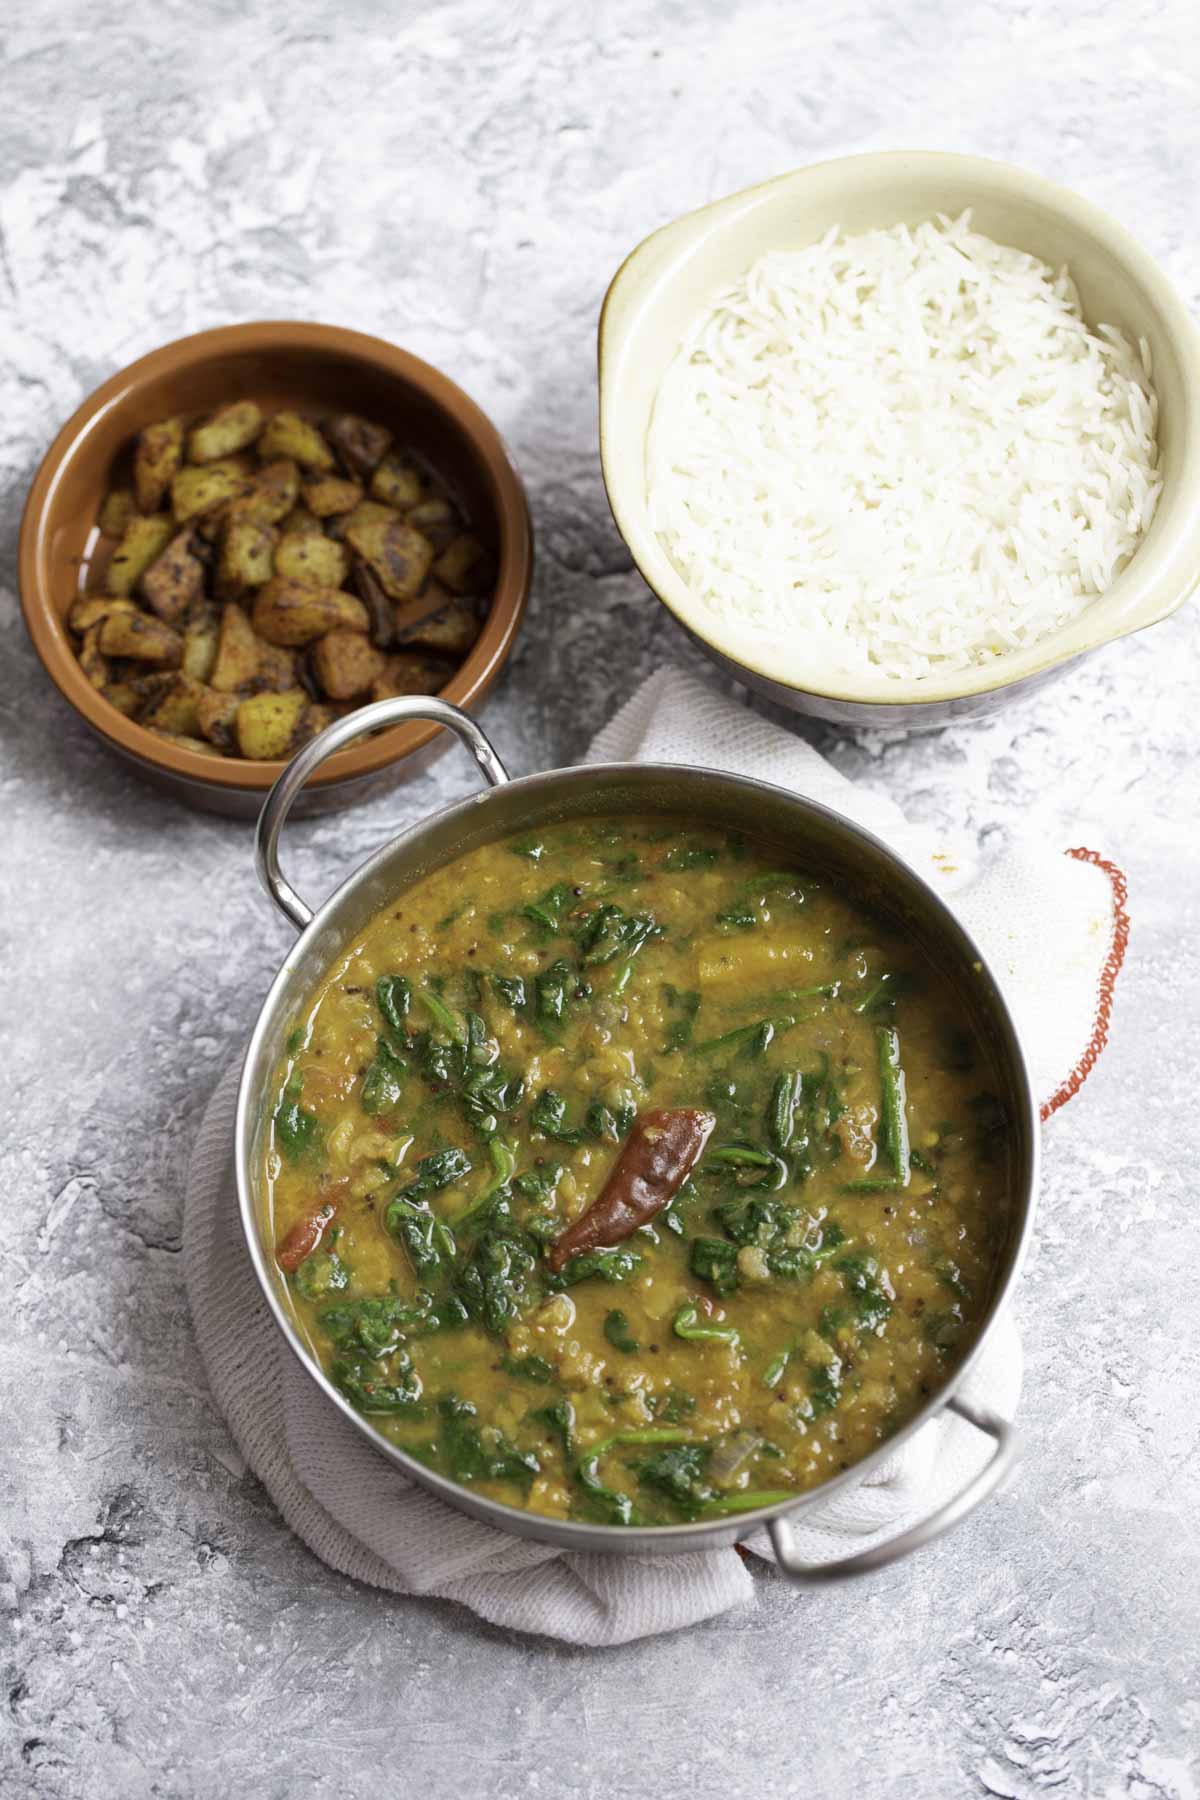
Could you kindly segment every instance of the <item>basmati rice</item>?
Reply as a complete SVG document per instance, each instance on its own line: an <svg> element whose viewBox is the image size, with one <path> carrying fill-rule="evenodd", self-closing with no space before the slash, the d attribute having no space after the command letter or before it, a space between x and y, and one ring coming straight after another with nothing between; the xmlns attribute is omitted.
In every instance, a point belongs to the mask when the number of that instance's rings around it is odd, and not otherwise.
<svg viewBox="0 0 1200 1800"><path fill-rule="evenodd" d="M809 248L768 253L698 318L661 382L649 432L647 484L650 522L703 612L709 632L814 668L909 679L952 673L1021 650L1078 615L1109 587L1149 525L1161 490L1156 443L1157 409L1146 342L1137 355L1118 329L1086 326L1070 274L972 231L968 214L846 238L836 228Z"/></svg>

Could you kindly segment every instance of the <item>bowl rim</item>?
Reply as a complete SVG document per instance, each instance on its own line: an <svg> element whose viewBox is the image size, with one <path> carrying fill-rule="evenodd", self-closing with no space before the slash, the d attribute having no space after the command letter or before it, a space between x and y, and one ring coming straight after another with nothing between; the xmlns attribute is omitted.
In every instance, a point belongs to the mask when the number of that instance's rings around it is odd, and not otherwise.
<svg viewBox="0 0 1200 1800"><path fill-rule="evenodd" d="M341 881L288 947L255 1018L239 1073L233 1128L233 1153L238 1219L259 1293L296 1362L355 1431L404 1474L464 1514L518 1536L576 1551L611 1550L633 1553L709 1548L737 1541L773 1520L794 1515L859 1482L942 1411L976 1366L1021 1277L1035 1227L1041 1173L1041 1121L1023 1044L1003 988L971 933L918 869L874 833L825 803L762 779L712 767L666 763L610 762L562 767L516 777L419 818L394 834ZM261 1069L277 1018L293 1001L305 955L319 945L326 970L338 959L328 951L328 935L340 912L399 852L414 851L425 834L476 821L480 807L512 795L537 794L548 816L555 817L555 796L599 778L619 784L673 780L682 788L714 785L745 797L761 792L784 800L796 816L819 819L882 857L924 901L932 917L989 986L988 1005L1006 1043L1019 1118L1014 1118L1014 1139L1027 1148L1026 1173L1015 1172L1010 1199L1019 1212L1016 1231L974 1342L952 1372L905 1424L858 1461L788 1500L722 1519L667 1525L628 1527L561 1519L490 1499L418 1461L389 1439L336 1388L283 1299L273 1257L259 1229L254 1158L259 1121L269 1100L270 1064L264 1081ZM452 854L436 865L444 869L456 859Z"/></svg>
<svg viewBox="0 0 1200 1800"><path fill-rule="evenodd" d="M886 174L928 178L946 172L977 183L981 197L1006 194L1070 219L1153 303L1169 336L1178 343L1186 377L1178 393L1184 448L1173 486L1200 488L1200 327L1155 259L1122 224L1095 203L1032 170L994 158L949 152L900 149L825 159L751 185L670 220L641 240L619 265L604 296L598 330L600 464L610 509L642 579L682 627L718 661L745 669L774 688L894 719L897 712L998 694L1058 668L1093 649L1168 617L1200 588L1200 494L1164 539L1137 550L1104 594L1078 616L1022 651L942 677L876 678L865 688L828 670L803 682L781 676L769 642L759 650L734 635L724 641L649 525L644 493L617 451L615 421L621 401L620 365L636 338L642 306L671 283L690 249L777 192L827 186L838 179L867 181Z"/></svg>
<svg viewBox="0 0 1200 1800"><path fill-rule="evenodd" d="M348 328L303 320L262 320L207 329L167 342L115 372L82 401L56 434L34 474L22 514L18 542L18 583L23 615L39 659L61 696L99 737L135 763L213 789L266 794L288 760L265 762L212 756L171 745L116 711L85 678L49 592L49 523L53 502L65 468L88 453L88 437L98 422L146 382L171 368L196 368L215 355L264 355L281 350L339 355L420 389L438 409L452 418L471 445L494 492L499 524L499 567L493 601L478 640L444 688L441 696L469 710L480 705L508 659L527 604L533 576L533 533L526 491L502 437L478 404L444 372L396 344ZM412 724L395 728L331 758L309 785L318 792L376 774L423 750L438 735L437 725Z"/></svg>

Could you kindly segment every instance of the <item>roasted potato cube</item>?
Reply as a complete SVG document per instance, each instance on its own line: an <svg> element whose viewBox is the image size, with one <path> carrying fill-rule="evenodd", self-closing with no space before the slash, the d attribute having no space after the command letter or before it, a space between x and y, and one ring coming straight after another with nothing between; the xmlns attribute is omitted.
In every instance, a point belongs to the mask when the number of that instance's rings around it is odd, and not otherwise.
<svg viewBox="0 0 1200 1800"><path fill-rule="evenodd" d="M132 685L126 682L114 682L107 685L101 690L104 698L123 716L132 717L138 709L141 700Z"/></svg>
<svg viewBox="0 0 1200 1800"><path fill-rule="evenodd" d="M302 491L304 501L310 512L318 518L324 518L352 511L363 500L363 490L357 482L334 475L327 475L304 483Z"/></svg>
<svg viewBox="0 0 1200 1800"><path fill-rule="evenodd" d="M123 488L111 491L105 498L98 519L99 528L103 535L117 539L121 537L138 509L131 489Z"/></svg>
<svg viewBox="0 0 1200 1800"><path fill-rule="evenodd" d="M388 656L383 674L372 685L369 698L376 700L407 695L436 694L444 687L454 667L441 659L417 653L403 652Z"/></svg>
<svg viewBox="0 0 1200 1800"><path fill-rule="evenodd" d="M236 720L236 737L241 756L249 760L278 760L288 755L296 731L310 703L304 689L296 688L282 693L263 693L244 700L239 705Z"/></svg>
<svg viewBox="0 0 1200 1800"><path fill-rule="evenodd" d="M154 726L145 727L162 740L180 749L185 749L209 757L218 756L222 754L215 747L201 739L190 735L175 734ZM144 719L138 722L144 723Z"/></svg>
<svg viewBox="0 0 1200 1800"><path fill-rule="evenodd" d="M322 524L303 504L294 507L284 519L281 525L281 536L306 535L323 535Z"/></svg>
<svg viewBox="0 0 1200 1800"><path fill-rule="evenodd" d="M300 473L297 464L289 458L279 458L265 465L252 477L245 495L236 502L236 512L263 525L276 525L289 516L295 506L300 489Z"/></svg>
<svg viewBox="0 0 1200 1800"><path fill-rule="evenodd" d="M445 548L460 531L461 522L455 508L446 498L434 496L423 501L407 514L409 524L426 535L439 551Z"/></svg>
<svg viewBox="0 0 1200 1800"><path fill-rule="evenodd" d="M187 457L192 464L209 464L219 459L231 456L253 444L263 429L263 413L254 402L246 400L230 403L220 408L188 434Z"/></svg>
<svg viewBox="0 0 1200 1800"><path fill-rule="evenodd" d="M274 559L274 572L281 577L311 586L341 588L347 574L349 558L344 547L319 533L297 532L286 534L276 549Z"/></svg>
<svg viewBox="0 0 1200 1800"><path fill-rule="evenodd" d="M109 563L105 579L107 593L116 597L130 596L144 572L166 547L175 529L168 514L155 514L150 516L138 515L131 519Z"/></svg>
<svg viewBox="0 0 1200 1800"><path fill-rule="evenodd" d="M382 677L386 669L387 659L362 633L344 630L334 630L321 637L311 652L313 669L324 693L333 700L351 699L368 691L374 682Z"/></svg>
<svg viewBox="0 0 1200 1800"><path fill-rule="evenodd" d="M141 593L154 612L168 623L176 624L204 594L205 566L194 553L193 535L190 526L175 535L162 553L143 574L141 581Z"/></svg>
<svg viewBox="0 0 1200 1800"><path fill-rule="evenodd" d="M401 516L395 508L372 499L364 499L349 514L337 520L344 536L354 529L377 525L383 526L400 521Z"/></svg>
<svg viewBox="0 0 1200 1800"><path fill-rule="evenodd" d="M433 573L441 583L455 593L462 594L471 591L482 574L485 553L482 545L471 533L461 533L444 549L433 566Z"/></svg>
<svg viewBox="0 0 1200 1800"><path fill-rule="evenodd" d="M180 417L173 417L147 427L139 434L134 455L134 488L138 507L145 513L155 513L162 504L182 463L185 421Z"/></svg>
<svg viewBox="0 0 1200 1800"><path fill-rule="evenodd" d="M419 471L394 453L389 453L382 460L372 476L370 493L377 500L406 512L421 501L423 488Z"/></svg>
<svg viewBox="0 0 1200 1800"><path fill-rule="evenodd" d="M151 728L155 730L155 734L179 748L208 757L218 756L222 753L210 744L198 738L188 735L177 735L159 729Z"/></svg>
<svg viewBox="0 0 1200 1800"><path fill-rule="evenodd" d="M346 523L345 538L374 572L387 595L394 600L406 600L415 597L421 588L434 557L434 547L423 535L393 513L389 518L361 517L372 503L364 503Z"/></svg>
<svg viewBox="0 0 1200 1800"><path fill-rule="evenodd" d="M205 690L201 683L184 674L180 673L169 680L140 714L140 722L150 728L160 730L173 735L195 735L199 729L198 714L198 703Z"/></svg>
<svg viewBox="0 0 1200 1800"><path fill-rule="evenodd" d="M481 631L480 621L474 612L459 599L452 602L413 628L404 640L406 648L429 650L460 657L465 655L475 643Z"/></svg>
<svg viewBox="0 0 1200 1800"><path fill-rule="evenodd" d="M180 524L203 518L248 492L250 484L243 464L234 457L200 466L187 466L179 470L171 483L171 504L176 521Z"/></svg>
<svg viewBox="0 0 1200 1800"><path fill-rule="evenodd" d="M316 587L277 575L257 593L253 613L254 629L273 644L304 645L334 629L345 628L366 633L369 625L368 615L361 601L351 595L330 587Z"/></svg>
<svg viewBox="0 0 1200 1800"><path fill-rule="evenodd" d="M273 527L246 516L237 508L232 508L225 519L222 530L220 551L217 564L216 589L220 598L238 598L266 582L272 575L277 533Z"/></svg>
<svg viewBox="0 0 1200 1800"><path fill-rule="evenodd" d="M242 701L234 694L220 693L205 687L197 699L197 726L201 736L229 755L236 751L236 717Z"/></svg>
<svg viewBox="0 0 1200 1800"><path fill-rule="evenodd" d="M258 666L254 679L255 690L285 692L298 684L297 653L291 649L271 643L265 639L258 638Z"/></svg>
<svg viewBox="0 0 1200 1800"><path fill-rule="evenodd" d="M336 467L335 458L318 428L295 412L280 411L270 419L259 441L258 450L263 461L276 457L290 458L306 470L331 471Z"/></svg>
<svg viewBox="0 0 1200 1800"><path fill-rule="evenodd" d="M379 463L392 442L392 433L385 428L354 414L343 414L325 422L324 429L325 435L337 450L343 464L351 474L363 478L369 477Z"/></svg>
<svg viewBox="0 0 1200 1800"><path fill-rule="evenodd" d="M163 621L148 614L139 611L128 613L110 613L99 625L98 645L105 656L129 658L138 662L158 664L175 668L181 663L183 643L181 634Z"/></svg>
<svg viewBox="0 0 1200 1800"><path fill-rule="evenodd" d="M366 606L370 621L369 633L373 643L382 650L390 647L395 634L393 613L395 604L390 600L376 574L362 558L355 556L354 561L354 588Z"/></svg>
<svg viewBox="0 0 1200 1800"><path fill-rule="evenodd" d="M112 612L131 612L139 610L132 599L108 595L86 594L75 600L67 616L69 629L81 635Z"/></svg>
<svg viewBox="0 0 1200 1800"><path fill-rule="evenodd" d="M453 596L436 581L430 579L415 600L393 604L393 638L398 647L406 648L415 631L453 602Z"/></svg>
<svg viewBox="0 0 1200 1800"><path fill-rule="evenodd" d="M99 641L103 620L94 623L84 632L78 658L82 671L93 687L103 689L109 682L111 672L108 659L101 651Z"/></svg>
<svg viewBox="0 0 1200 1800"><path fill-rule="evenodd" d="M139 718L170 689L175 679L175 670L147 670L143 665L142 672L136 673L131 670L126 677L126 683L136 697L135 713Z"/></svg>
<svg viewBox="0 0 1200 1800"><path fill-rule="evenodd" d="M208 682L216 660L218 645L219 621L216 613L205 608L196 610L185 624L182 661L181 666L182 672L201 682Z"/></svg>
<svg viewBox="0 0 1200 1800"><path fill-rule="evenodd" d="M229 603L223 608L218 636L216 658L208 677L208 685L220 692L233 692L248 685L257 673L259 658L259 641L247 615L237 603Z"/></svg>

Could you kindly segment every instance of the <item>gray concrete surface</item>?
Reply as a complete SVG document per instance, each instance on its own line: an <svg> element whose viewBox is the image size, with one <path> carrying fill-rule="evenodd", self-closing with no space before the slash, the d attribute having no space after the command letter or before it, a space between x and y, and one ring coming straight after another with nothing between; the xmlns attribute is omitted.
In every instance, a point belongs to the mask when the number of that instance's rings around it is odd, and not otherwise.
<svg viewBox="0 0 1200 1800"><path fill-rule="evenodd" d="M42 1797L306 1795L816 1797L1086 1796L1194 1800L1200 1779L1196 1046L1200 861L1196 830L1198 611L1097 656L1051 691L988 725L923 737L815 734L844 770L879 783L917 815L968 827L990 846L1025 828L1103 848L1129 870L1135 931L1109 1051L1082 1096L1048 1128L1044 1212L1019 1307L1027 1354L1027 1460L1015 1485L951 1541L909 1566L847 1591L799 1597L764 1573L754 1607L690 1633L596 1655L504 1636L448 1605L386 1600L329 1573L296 1544L239 1460L206 1392L183 1302L179 1263L181 1184L190 1138L218 1071L235 1051L287 940L255 888L247 830L166 803L99 750L42 679L15 609L12 563L22 496L49 436L90 387L132 357L184 331L247 317L309 315L384 333L449 369L499 421L530 484L541 558L532 616L490 720L515 769L569 760L649 669L690 655L633 574L604 506L595 448L594 328L604 284L626 250L656 223L752 180L834 152L901 145L969 149L1020 160L1072 184L1131 224L1195 304L1200 297L1200 66L1190 0L1127 5L855 0L846 5L610 0L598 5L192 0L30 0L4 15L0 113L2 788L4 1346L0 1446L4 1689L0 1791ZM467 789L453 758L405 793L295 831L294 863L305 891L325 890L395 824Z"/></svg>

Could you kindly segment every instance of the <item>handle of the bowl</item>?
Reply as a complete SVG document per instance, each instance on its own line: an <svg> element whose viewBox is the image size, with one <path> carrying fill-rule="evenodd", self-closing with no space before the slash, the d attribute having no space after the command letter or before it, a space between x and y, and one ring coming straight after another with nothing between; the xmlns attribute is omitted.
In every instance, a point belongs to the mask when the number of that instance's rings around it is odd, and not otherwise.
<svg viewBox="0 0 1200 1800"><path fill-rule="evenodd" d="M326 759L360 737L379 729L415 721L433 721L453 731L470 751L489 786L497 786L509 781L508 773L484 732L466 712L450 703L433 697L417 696L386 699L361 708L328 726L291 760L270 791L259 816L256 839L256 865L261 883L284 916L301 931L310 923L313 913L281 872L278 854L279 838L295 800L307 780Z"/></svg>
<svg viewBox="0 0 1200 1800"><path fill-rule="evenodd" d="M820 1564L806 1563L796 1553L790 1520L785 1516L770 1521L767 1528L780 1570L796 1586L816 1586L867 1574L895 1562L930 1543L968 1515L1007 1479L1019 1452L1019 1438L1011 1422L986 1409L952 1395L946 1407L995 1441L994 1453L968 1485L934 1513L901 1535L847 1558Z"/></svg>

